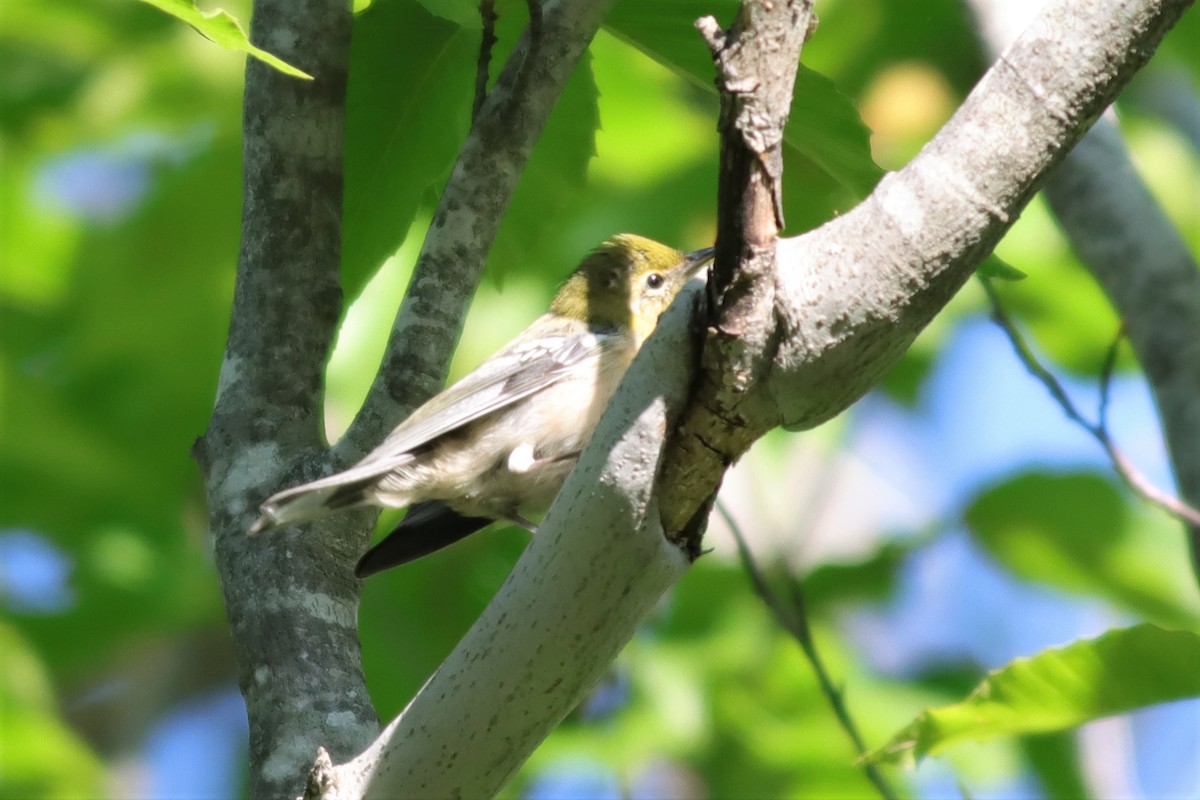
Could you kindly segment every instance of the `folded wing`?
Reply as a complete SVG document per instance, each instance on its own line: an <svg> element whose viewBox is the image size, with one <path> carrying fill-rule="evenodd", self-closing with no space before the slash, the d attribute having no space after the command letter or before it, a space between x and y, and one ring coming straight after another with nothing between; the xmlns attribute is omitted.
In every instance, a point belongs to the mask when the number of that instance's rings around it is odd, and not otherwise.
<svg viewBox="0 0 1200 800"><path fill-rule="evenodd" d="M421 406L392 432L378 447L348 470L277 493L262 504L260 517L249 530L253 533L318 517L335 510L368 502L369 490L386 475L415 461L424 449L435 444L438 438L555 384L580 363L596 356L603 350L606 337L603 332L586 331L562 336L542 336L534 340L519 338L459 381Z"/></svg>

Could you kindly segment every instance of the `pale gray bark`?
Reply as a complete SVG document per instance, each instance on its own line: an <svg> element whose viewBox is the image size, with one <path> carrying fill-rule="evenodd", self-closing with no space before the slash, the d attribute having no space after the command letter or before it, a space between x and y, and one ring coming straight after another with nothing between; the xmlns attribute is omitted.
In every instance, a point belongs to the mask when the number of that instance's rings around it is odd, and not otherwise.
<svg viewBox="0 0 1200 800"><path fill-rule="evenodd" d="M624 383L551 510L504 585L477 622L404 711L359 758L334 770L322 797L347 798L432 797L487 797L496 793L556 724L590 691L668 587L685 572L691 560L665 538L652 488L671 420L677 417L687 394L695 360L690 324L700 293L697 286L681 295L637 358L636 379Z"/></svg>
<svg viewBox="0 0 1200 800"><path fill-rule="evenodd" d="M659 500L650 489L665 457L663 445L691 388L687 309L677 305L634 366L540 533L485 614L383 738L364 750L377 727L363 686L354 621L358 590L350 567L366 542L367 514L309 527L304 536L244 537L256 503L279 484L327 469L320 424L320 371L341 305L336 280L340 200L341 123L349 17L344 5L258 0L253 33L259 43L319 78L313 86L294 83L252 64L246 73L246 216L230 342L212 425L197 449L205 473L217 553L252 724L252 795L294 796L319 743L347 766L323 769L316 793L357 797L369 775L371 796L485 795L498 788L557 721L583 696L658 597L686 569L687 555L665 541ZM1054 165L1140 66L1188 3L1180 1L1061 0L1001 58L944 129L909 167L886 178L863 205L809 235L778 243L769 295L770 334L761 346L770 366L746 386L745 417L757 427L813 425L843 410L886 370L985 256ZM413 400L405 387L434 390L504 202L544 116L496 91L473 135L532 126L533 131L462 157L447 189L423 266L397 323L384 369L339 458L351 457L379 435ZM547 100L558 93L534 84L565 80L569 57L582 51L603 8L567 1L546 5L543 37L501 80ZM659 488L679 506L704 510L713 486L685 482ZM740 380L743 376L708 375L704 380Z"/></svg>
<svg viewBox="0 0 1200 800"><path fill-rule="evenodd" d="M780 241L774 291L774 369L741 404L757 410L753 424L808 428L834 416L867 391L966 280L1015 219L1043 180L1140 67L1189 2L1092 2L1060 0L1051 4L985 75L954 116L907 167L884 178L872 195L856 208L805 236ZM697 477L695 468L683 480L665 488L683 520L688 507L700 508L711 492L711 474ZM741 454L710 437L692 452L712 451L709 473ZM708 381L732 380L715 374Z"/></svg>
<svg viewBox="0 0 1200 800"><path fill-rule="evenodd" d="M921 329L973 272L1056 164L1145 60L1188 3L1181 1L1062 0L1049 6L1034 27L1005 53L948 124L907 168L886 178L859 208L805 236L778 242L771 298L770 372L744 386L755 427L815 425L846 408L891 366ZM547 521L492 604L422 691L372 748L350 764L322 771L324 796L351 797L373 778L369 796L483 796L495 791L558 720L581 697L656 598L685 568L681 555L662 543L661 504L665 495L701 510L711 495L711 482L685 480L648 495L646 488L678 443L661 446L689 389L684 323L676 306L633 366ZM737 380L739 376L705 375L700 380Z"/></svg>
<svg viewBox="0 0 1200 800"><path fill-rule="evenodd" d="M1155 397L1181 497L1192 508L1200 508L1200 270L1184 241L1150 193L1133 164L1112 115L1102 118L1046 180L1045 193L1054 213L1082 262L1094 275L1117 308ZM997 52L1015 36L1040 4L1007 0L970 0L989 48ZM1190 535L1194 572L1200 577L1200 527L1185 525Z"/></svg>
<svg viewBox="0 0 1200 800"><path fill-rule="evenodd" d="M885 178L865 203L807 236L781 243L796 269L781 271L782 292L791 301L779 309L788 331L776 363L781 367L771 388L779 404L781 424L806 427L825 420L867 389L969 276L1019 214L1040 183L1118 93L1189 2L1094 2L1062 0L1048 4L1032 25L998 59L947 124L906 168Z"/></svg>

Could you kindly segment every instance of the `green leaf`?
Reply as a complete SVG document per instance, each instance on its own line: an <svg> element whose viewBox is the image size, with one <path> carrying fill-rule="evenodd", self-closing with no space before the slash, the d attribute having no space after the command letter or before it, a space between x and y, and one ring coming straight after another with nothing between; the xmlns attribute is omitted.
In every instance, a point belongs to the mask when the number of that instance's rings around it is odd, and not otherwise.
<svg viewBox="0 0 1200 800"><path fill-rule="evenodd" d="M424 194L448 173L468 128L478 35L430 14L415 2L376 3L354 18L347 104L342 281L347 298L355 297L372 274L400 247Z"/></svg>
<svg viewBox="0 0 1200 800"><path fill-rule="evenodd" d="M1130 711L1147 706L1200 696L1200 635L1193 631L1168 630L1149 623L1111 631L1095 639L1079 641L1062 648L1050 649L1029 658L1019 659L992 673L961 703L924 711L882 747L867 756L872 761L913 765L924 756L936 754L959 742L1067 729L1094 719Z"/></svg>
<svg viewBox="0 0 1200 800"><path fill-rule="evenodd" d="M1006 281L1021 281L1028 277L1027 274L1001 259L994 254L990 254L977 268L977 273L980 277Z"/></svg>
<svg viewBox="0 0 1200 800"><path fill-rule="evenodd" d="M295 77L311 80L312 76L287 63L276 56L251 44L244 30L236 18L221 8L208 13L196 7L195 3L188 0L141 0L192 26L199 33L222 47L247 53L283 73Z"/></svg>
<svg viewBox="0 0 1200 800"><path fill-rule="evenodd" d="M1037 777L1048 800L1086 800L1091 794L1080 769L1078 744L1075 736L1067 730L1024 736L1019 744L1029 766Z"/></svg>
<svg viewBox="0 0 1200 800"><path fill-rule="evenodd" d="M62 717L56 703L48 671L28 641L13 627L6 622L0 622L0 708L4 709L5 746L0 749L0 795L7 797L76 797L97 796L100 792L104 777L103 766L99 758Z"/></svg>
<svg viewBox="0 0 1200 800"><path fill-rule="evenodd" d="M883 174L872 158L870 147L870 130L863 124L854 103L839 91L830 79L802 65L797 72L793 100L784 136L786 145L793 148L859 197L868 195Z"/></svg>
<svg viewBox="0 0 1200 800"><path fill-rule="evenodd" d="M478 31L482 28L479 5L475 0L417 0L427 12L467 29Z"/></svg>
<svg viewBox="0 0 1200 800"><path fill-rule="evenodd" d="M1087 473L1065 474L1028 473L989 489L971 503L964 519L975 537L992 556L1021 577L1051 584L1074 593L1098 594L1162 623L1190 627L1200 621L1200 602L1187 565L1186 545L1168 520L1157 515L1131 515L1121 492L1105 477Z"/></svg>
<svg viewBox="0 0 1200 800"><path fill-rule="evenodd" d="M591 64L592 56L585 52L564 87L532 152L509 204L489 259L493 277L503 279L510 268L534 249L542 238L562 224L581 196L586 193L585 179L589 162L595 154L595 134L600 125L598 106L598 91ZM554 264L549 280L554 283L562 278L564 264Z"/></svg>
<svg viewBox="0 0 1200 800"><path fill-rule="evenodd" d="M868 194L882 174L871 155L868 130L861 120L853 102L839 91L831 80L801 65L797 73L790 116L785 132L785 147L809 161L859 197ZM693 26L695 19L712 14L723 24L728 24L737 12L738 3L733 0L674 0L650 4L628 0L618 0L604 23L607 30L670 68L696 86L715 94L715 71L708 48Z"/></svg>

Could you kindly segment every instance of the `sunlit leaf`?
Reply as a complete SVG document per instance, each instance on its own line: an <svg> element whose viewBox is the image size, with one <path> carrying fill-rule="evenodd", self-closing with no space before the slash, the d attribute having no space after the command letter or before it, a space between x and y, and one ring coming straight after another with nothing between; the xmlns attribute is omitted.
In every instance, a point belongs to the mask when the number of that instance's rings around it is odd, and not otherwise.
<svg viewBox="0 0 1200 800"><path fill-rule="evenodd" d="M962 703L926 710L869 757L875 761L913 765L924 756L936 754L958 742L1066 729L1090 720L1200 695L1200 635L1192 631L1168 630L1148 623L1130 628L1111 631L1095 639L1081 641L1015 661L991 673Z"/></svg>
<svg viewBox="0 0 1200 800"><path fill-rule="evenodd" d="M1023 736L1019 745L1028 763L1036 775L1049 800L1086 800L1091 794L1080 768L1077 738L1069 730Z"/></svg>
<svg viewBox="0 0 1200 800"><path fill-rule="evenodd" d="M219 9L209 12L203 11L196 7L195 3L188 0L141 0L181 20L215 43L228 49L244 52L285 74L300 78L311 80L311 75L291 65L274 55L250 43L248 36L237 19L226 11Z"/></svg>
<svg viewBox="0 0 1200 800"><path fill-rule="evenodd" d="M429 14L421 5L411 2L376 3L355 17L351 49L351 64L347 103L342 281L347 297L354 297L384 260L394 254L405 237L423 195L448 173L468 126L478 35Z"/></svg>

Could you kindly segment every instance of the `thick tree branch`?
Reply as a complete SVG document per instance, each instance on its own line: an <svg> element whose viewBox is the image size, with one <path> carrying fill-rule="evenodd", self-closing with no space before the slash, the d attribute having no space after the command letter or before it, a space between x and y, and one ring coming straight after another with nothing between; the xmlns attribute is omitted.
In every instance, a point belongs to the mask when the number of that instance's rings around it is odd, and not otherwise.
<svg viewBox="0 0 1200 800"><path fill-rule="evenodd" d="M212 424L195 449L206 477L212 530L251 723L251 795L267 797L296 796L320 744L338 761L361 751L379 729L361 674L356 622L359 586L352 565L367 545L370 510L253 540L245 536L247 518L269 490L315 477L347 462L375 443L410 404L437 387L503 209L553 102L595 30L608 4L562 0L537 16L539 36L522 40L483 106L444 195L395 330L384 368L342 449L331 455L324 446L321 405L324 363L342 307L339 282L343 125L351 17L347 4L308 0L299 5L257 0L252 35L256 41L317 77L311 84L286 78L254 61L248 64L245 99L246 200L238 281L226 358Z"/></svg>
<svg viewBox="0 0 1200 800"><path fill-rule="evenodd" d="M671 512L666 526L674 532L704 511L727 463L764 431L776 425L811 427L840 412L869 388L895 360L990 251L1036 190L1038 182L1066 153L1148 57L1162 36L1189 4L1186 0L1088 3L1061 0L1048 5L1035 26L1002 55L950 121L905 169L885 177L867 200L847 214L802 237L779 241L774 286L754 289L760 297L774 292L775 327L759 346L759 354L773 357L773 367L749 382L704 368L699 391L733 381L728 403L694 412L730 423L723 435L715 425L688 440L690 425L678 437L685 458L670 457L663 481L663 507ZM719 446L722 435L734 446Z"/></svg>
<svg viewBox="0 0 1200 800"><path fill-rule="evenodd" d="M695 362L690 324L702 295L697 285L682 293L645 346L533 541L483 615L400 716L362 756L336 769L335 792L322 795L329 798L388 797L488 797L498 791L554 726L589 692L666 590L687 570L689 558L665 540L651 486L667 431L682 406Z"/></svg>
<svg viewBox="0 0 1200 800"><path fill-rule="evenodd" d="M1192 508L1200 508L1200 335L1200 269L1184 241L1153 198L1133 164L1113 118L1104 117L1048 178L1044 192L1070 243L1116 306L1153 392L1160 413L1166 441L1182 500ZM1034 10L1029 3L970 0L987 46L998 51L1024 26ZM1184 522L1189 533L1194 572L1200 580L1200 524Z"/></svg>
<svg viewBox="0 0 1200 800"><path fill-rule="evenodd" d="M992 248L1035 191L1040 180L1060 160L1142 64L1189 3L1185 0L1134 3L1061 0L1049 4L1031 29L999 58L954 116L907 167L884 178L869 198L850 212L804 236L778 241L774 312L778 326L770 338L776 346L772 369L741 404L762 413L745 426L809 428L839 413L862 394L889 368ZM664 493L674 494L670 507L702 509L711 493L712 482L664 484ZM720 382L719 374L701 381Z"/></svg>
<svg viewBox="0 0 1200 800"><path fill-rule="evenodd" d="M885 179L871 198L854 211L808 235L777 244L780 268L769 289L775 326L767 343L749 342L748 363L774 352L769 373L743 386L746 399L737 409L755 431L780 423L814 425L847 407L888 367L969 275L1030 197L1038 179L1056 162L1149 54L1186 3L1099 3L1060 2L1047 11L1043 32L1019 42L987 76L956 116L908 169ZM658 520L666 518L646 488L661 458L662 440L687 389L687 336L677 305L631 369L591 443L531 546L485 613L405 712L364 756L338 769L338 786L360 786L374 774L369 794L485 795L495 791L566 711L582 697L658 595L686 568L686 556L660 540ZM734 280L710 293L725 307L758 291ZM693 526L710 499L715 484L696 482L691 515L684 515ZM664 497L682 487L662 481ZM722 387L722 374L706 378Z"/></svg>
<svg viewBox="0 0 1200 800"><path fill-rule="evenodd" d="M983 259L1035 190L1037 182L1077 139L1150 53L1187 3L1062 0L1047 10L1041 26L1007 52L942 132L908 168L887 178L862 206L804 237L777 242L779 269L770 279L774 326L760 352L746 354L751 364L771 353L767 374L747 384L739 411L755 431L777 424L812 426L844 409L884 372ZM688 554L661 541L665 495L676 492L699 511L683 515L695 527L713 492L713 482L681 486L660 480L661 504L645 489L664 457L661 437L672 425L689 385L689 337L678 303L630 370L590 444L540 531L489 608L405 712L362 757L337 769L337 787L360 787L374 775L368 795L484 796L495 791L568 709L582 697L661 592L685 570ZM711 294L726 307L749 291L734 280ZM719 387L726 379L717 374L706 379Z"/></svg>
<svg viewBox="0 0 1200 800"><path fill-rule="evenodd" d="M341 309L339 281L343 131L351 18L348 4L329 0L256 0L251 39L316 77L311 83L287 77L253 59L247 63L244 105L244 213L236 289L226 354L211 424L195 450L205 478L215 551L250 721L250 794L254 797L294 796L302 785L304 768L320 743L344 757L360 750L379 728L360 671L356 626L358 586L352 575L353 562L365 544L366 527L357 526L358 536L250 539L245 534L247 518L268 489L283 481L314 477L324 457L321 407L323 365Z"/></svg>
<svg viewBox="0 0 1200 800"><path fill-rule="evenodd" d="M359 414L335 450L339 465L351 462L373 446L416 405L442 387L448 363L501 218L535 142L566 81L597 30L612 0L561 0L551 3L530 5L531 23L480 109L442 195L392 332L382 366Z"/></svg>
<svg viewBox="0 0 1200 800"><path fill-rule="evenodd" d="M748 236L750 246L725 254L714 288L713 328L724 340L737 375L709 374L704 378L732 401L736 414L722 417L758 434L777 424L812 426L843 410L885 371L984 258L1051 168L1137 69L1188 3L1183 1L1061 0L1046 10L1039 25L1006 52L947 126L904 171L886 177L870 198L852 212L805 236L775 244L776 271L731 271L731 263L770 249L773 233ZM686 569L687 555L664 540L659 503L648 487L661 472L663 440L684 406L694 362L686 317L698 295L685 293L635 363L539 533L489 608L409 707L361 757L322 776L322 791L349 797L369 783L368 796L483 796L495 791L592 684L657 599ZM564 23L567 2L546 6L541 41L521 44L528 63L511 61L486 103L442 202L380 377L342 455L371 444L405 407L407 384L433 391L503 205L533 139L505 133L540 126L541 81L563 79L572 58L543 65L540 50L588 26ZM338 592L343 554L304 553L307 575L249 552L232 566L247 585L269 566L304 590L268 600L291 614L305 602L313 619L328 619L331 633L352 628L352 607L307 591L315 581ZM340 695L331 706L324 685L359 687L360 675L331 675L313 686L318 702L311 702L299 682L277 698L308 703L314 736L270 753L259 787L272 796L299 793L299 782L275 778L294 766L294 748L331 740L330 726L351 719L358 739L360 697ZM659 486L687 528L698 528L720 475ZM765 297L773 328L738 328L728 320L762 322ZM501 114L496 110L524 92L532 99ZM327 643L292 641L295 654ZM264 686L274 680L271 664L261 674ZM260 672L244 670L244 681L257 682ZM304 545L282 537L280 550ZM600 18L587 2L588 25ZM294 622L282 614L275 621L286 628ZM773 174L767 161L758 176ZM279 633L260 626L264 638Z"/></svg>
<svg viewBox="0 0 1200 800"><path fill-rule="evenodd" d="M1049 170L1058 163L1150 55L1169 27L1191 3L1186 0L1145 0L1141 2L1058 0L1047 5L1035 24L999 58L948 123L905 169L886 176L865 203L808 235L780 242L779 312L785 336L768 386L783 425L806 428L831 417L864 392L971 274L1023 208Z"/></svg>
<svg viewBox="0 0 1200 800"><path fill-rule="evenodd" d="M708 510L728 466L773 425L772 416L757 405L763 398L751 389L769 370L775 341L774 286L776 236L783 225L781 146L802 45L814 21L811 0L772 3L744 2L738 18L728 31L721 31L711 17L696 23L713 53L721 96L720 128L722 144L718 192L718 223L715 262L708 288L710 319L702 352L701 381L681 421L662 475L664 526L673 540L684 542L691 555L697 556Z"/></svg>
<svg viewBox="0 0 1200 800"><path fill-rule="evenodd" d="M1060 0L1048 4L1036 23L998 59L950 121L906 168L885 178L864 204L806 236L781 242L780 294L789 301L779 308L787 337L778 357L770 388L784 425L809 427L830 417L867 388L966 279L1023 208L1049 170L1058 163L1150 55L1161 38L1189 4L1188 0L1145 0L1138 2Z"/></svg>

